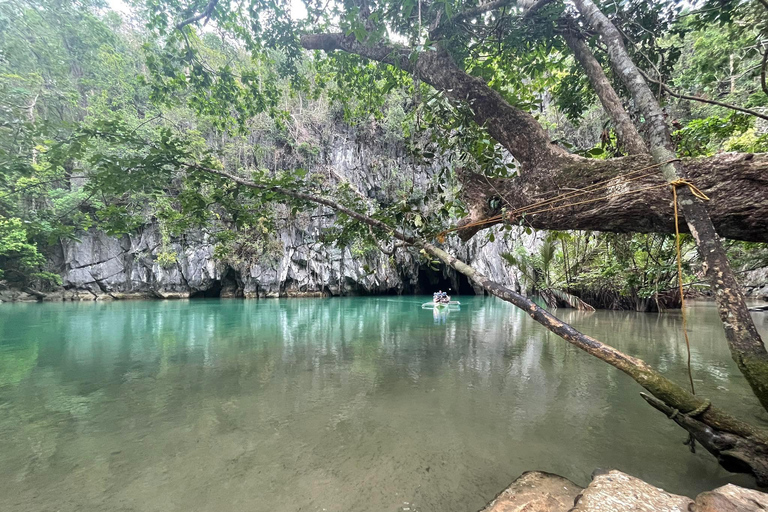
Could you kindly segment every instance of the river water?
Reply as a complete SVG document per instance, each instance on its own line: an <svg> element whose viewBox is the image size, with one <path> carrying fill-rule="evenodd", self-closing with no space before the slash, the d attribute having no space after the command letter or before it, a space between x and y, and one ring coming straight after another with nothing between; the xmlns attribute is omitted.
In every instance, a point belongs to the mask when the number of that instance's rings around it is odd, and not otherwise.
<svg viewBox="0 0 768 512"><path fill-rule="evenodd" d="M76 511L422 511L476 511L523 471L536 469L559 473L584 486L595 468L617 468L674 492L690 495L730 482L753 485L747 477L728 474L703 450L690 454L682 430L639 398L640 387L629 378L550 334L518 310L496 299L462 297L462 309L440 317L419 307L426 297L383 297L317 300L214 300L92 303L6 304L0 306L0 511ZM679 313L581 312L559 310L560 317L601 340L646 361L680 383L687 382ZM689 307L696 391L745 419L768 426L768 421L729 356L713 304L701 303ZM768 315L755 315L764 338L768 332Z"/></svg>

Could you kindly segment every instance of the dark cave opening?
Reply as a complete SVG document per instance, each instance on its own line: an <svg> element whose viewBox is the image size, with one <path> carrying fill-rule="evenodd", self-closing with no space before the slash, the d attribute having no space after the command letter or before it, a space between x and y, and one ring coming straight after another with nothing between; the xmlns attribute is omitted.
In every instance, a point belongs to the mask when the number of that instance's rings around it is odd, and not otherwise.
<svg viewBox="0 0 768 512"><path fill-rule="evenodd" d="M199 290L191 293L190 296L191 299L205 298L220 298L222 289L222 280L216 280L212 282L210 287L204 290Z"/></svg>
<svg viewBox="0 0 768 512"><path fill-rule="evenodd" d="M425 265L419 267L417 284L413 292L419 295L428 295L440 290L447 292L452 295L475 295L475 291L467 277L452 270L446 271L442 269L435 270Z"/></svg>

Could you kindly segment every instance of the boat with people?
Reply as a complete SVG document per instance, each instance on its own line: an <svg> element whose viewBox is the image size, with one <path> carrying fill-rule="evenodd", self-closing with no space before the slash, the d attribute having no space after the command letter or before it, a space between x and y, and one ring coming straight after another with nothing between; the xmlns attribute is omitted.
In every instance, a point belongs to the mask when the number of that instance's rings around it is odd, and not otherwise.
<svg viewBox="0 0 768 512"><path fill-rule="evenodd" d="M447 309L449 308L454 309L458 309L460 305L460 301L452 301L450 296L446 292L438 291L433 294L433 298L432 302L428 302L421 305L423 309Z"/></svg>

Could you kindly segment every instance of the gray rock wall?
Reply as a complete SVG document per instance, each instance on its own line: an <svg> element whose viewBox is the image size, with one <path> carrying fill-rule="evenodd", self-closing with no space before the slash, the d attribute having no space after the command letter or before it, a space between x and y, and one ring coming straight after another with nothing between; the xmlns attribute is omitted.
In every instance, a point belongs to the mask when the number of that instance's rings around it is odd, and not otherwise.
<svg viewBox="0 0 768 512"><path fill-rule="evenodd" d="M182 298L200 296L263 298L267 297L431 293L434 289L451 287L455 293L474 293L473 289L466 279L449 269L433 270L414 253L401 249L395 254L392 260L381 252L355 258L348 248L329 247L315 241L321 226L313 226L306 230L292 227L280 233L284 252L279 260L240 268L233 268L215 259L213 245L205 234L197 233L186 236L184 241L173 241L169 246L177 255L177 262L167 266L159 265L157 257L161 247L159 228L150 224L135 234L116 238L97 231L83 234L79 241L62 240L60 254L52 255L52 265L62 274L64 299L131 298ZM513 241L498 235L494 243L479 235L467 244L453 248L453 252L495 280L512 287L519 288L518 275L503 264L499 254L512 249Z"/></svg>
<svg viewBox="0 0 768 512"><path fill-rule="evenodd" d="M748 297L756 298L756 299L768 301L768 268L761 268L744 273L741 278L741 282Z"/></svg>
<svg viewBox="0 0 768 512"><path fill-rule="evenodd" d="M115 238L98 231L79 234L79 241L62 240L56 251L50 255L51 267L62 275L64 290L50 297L67 299L134 298L180 298L201 296L249 297L321 296L336 295L429 293L438 288L452 288L454 293L473 293L474 289L467 280L450 269L432 270L414 253L400 248L392 258L382 253L354 256L350 248L330 247L317 242L321 230L333 223L333 218L321 218L302 225L297 223L279 231L283 252L277 261L260 261L243 268L234 268L214 259L214 245L208 234L198 231L173 240L163 250L158 225L150 224L133 234ZM353 133L337 133L312 165L312 173L321 173L334 183L347 182L359 195L380 200L392 198L405 178L423 190L436 169L417 166L406 155L401 145L383 142L371 142L370 133L362 143ZM468 243L449 242L449 250L498 282L519 289L519 275L504 264L500 253L512 250L515 243L535 244L536 238L519 233L504 237L497 233L493 243L482 233ZM158 261L158 255L162 250L175 252L177 262L163 266Z"/></svg>

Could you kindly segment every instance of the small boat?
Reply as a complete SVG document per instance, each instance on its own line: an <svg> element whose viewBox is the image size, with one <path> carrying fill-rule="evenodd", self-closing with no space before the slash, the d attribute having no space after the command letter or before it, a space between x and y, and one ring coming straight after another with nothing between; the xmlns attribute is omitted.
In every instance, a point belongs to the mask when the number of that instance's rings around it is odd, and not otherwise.
<svg viewBox="0 0 768 512"><path fill-rule="evenodd" d="M458 301L451 301L450 297L447 293L440 291L433 294L433 301L422 304L422 309L445 309L453 307L453 309L457 308L461 303Z"/></svg>
<svg viewBox="0 0 768 512"><path fill-rule="evenodd" d="M431 301L432 302L423 303L421 307L424 309L446 309L444 308L453 309L460 309L460 301L437 302Z"/></svg>

